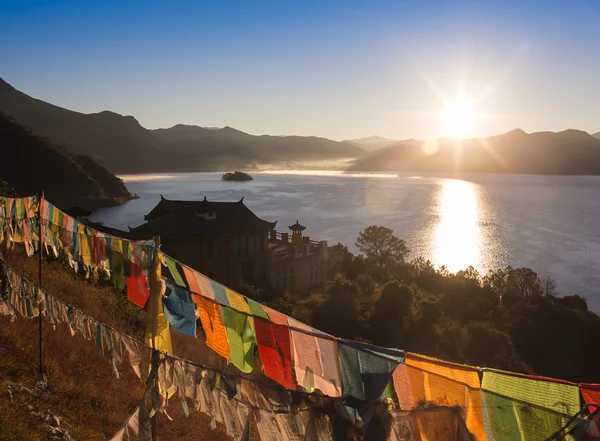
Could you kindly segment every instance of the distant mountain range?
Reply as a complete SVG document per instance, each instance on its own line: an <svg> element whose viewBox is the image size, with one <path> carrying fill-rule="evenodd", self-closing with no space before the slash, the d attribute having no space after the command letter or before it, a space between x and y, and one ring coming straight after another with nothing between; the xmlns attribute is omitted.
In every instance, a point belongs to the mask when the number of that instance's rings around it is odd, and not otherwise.
<svg viewBox="0 0 600 441"><path fill-rule="evenodd" d="M2 157L0 164L0 177L21 196L37 194L42 188L47 199L63 209L68 209L75 203L88 209L119 204L132 197L122 181L88 157L69 153L64 148L34 134L7 115L0 111L0 150Z"/></svg>
<svg viewBox="0 0 600 441"><path fill-rule="evenodd" d="M0 110L13 117L21 124L65 147L71 152L89 156L113 173L140 173L174 171L230 170L252 164L262 164L283 161L287 162L314 161L360 157L366 153L358 147L322 138L293 136L280 137L274 136L253 136L229 127L218 129L179 125L169 129L153 130L144 129L133 116L124 116L108 111L92 114L84 114L59 107L31 97L17 90L0 78Z"/></svg>
<svg viewBox="0 0 600 441"><path fill-rule="evenodd" d="M188 155L201 154L214 171L223 168L223 164L240 163L251 164L266 164L278 162L314 161L343 158L356 158L365 155L365 151L360 147L319 137L251 135L230 127L218 129L179 124L168 129L159 129L150 131L155 137L172 146L176 151Z"/></svg>
<svg viewBox="0 0 600 441"><path fill-rule="evenodd" d="M90 157L78 162L90 161L88 167L104 167L113 173L138 173L192 171L228 171L245 167L267 165L284 167L304 163L354 159L350 169L376 171L387 170L499 172L557 174L600 174L600 132L593 135L578 131L526 133L519 130L483 139L473 139L460 142L446 139L426 143L413 139L400 141L376 136L339 142L320 137L251 135L230 127L219 128L184 125L177 125L167 129L150 130L142 127L134 117L121 115L108 111L92 114L85 114L65 109L28 96L0 79L0 110L37 134L47 137L52 143L63 146L71 153Z"/></svg>
<svg viewBox="0 0 600 441"><path fill-rule="evenodd" d="M381 137L379 136L371 136L369 137L363 138L343 141L343 142L357 146L368 152L373 152L389 146L395 144L401 143L408 144L418 144L422 142L415 139L399 140Z"/></svg>
<svg viewBox="0 0 600 441"><path fill-rule="evenodd" d="M485 138L464 140L460 141L445 139L423 143L411 144L401 142L376 151L365 157L356 160L349 169L353 171L405 171L502 173L596 175L600 173L600 139L582 131L568 130L556 133L552 132L541 132L528 134L518 129L504 134Z"/></svg>

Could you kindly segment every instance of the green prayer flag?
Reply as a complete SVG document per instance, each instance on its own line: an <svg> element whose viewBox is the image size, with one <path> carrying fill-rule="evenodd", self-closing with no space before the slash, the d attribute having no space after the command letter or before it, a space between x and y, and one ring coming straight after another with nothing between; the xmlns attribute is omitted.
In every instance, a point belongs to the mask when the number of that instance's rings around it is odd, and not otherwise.
<svg viewBox="0 0 600 441"><path fill-rule="evenodd" d="M165 263L169 270L171 274L173 281L178 285L187 289L187 285L186 285L177 268L177 264L175 260L164 254L163 253Z"/></svg>
<svg viewBox="0 0 600 441"><path fill-rule="evenodd" d="M249 309L251 314L254 316L260 317L269 320L269 316L268 315L264 310L263 306L259 303L249 298L246 298Z"/></svg>
<svg viewBox="0 0 600 441"><path fill-rule="evenodd" d="M550 381L539 377L518 375L490 369L483 369L482 395L484 399L487 419L493 439L501 441L505 439L528 441L533 441L547 438L564 426L572 416L580 410L580 405L579 389L577 385L564 382ZM566 437L571 440L571 436Z"/></svg>
<svg viewBox="0 0 600 441"><path fill-rule="evenodd" d="M256 341L253 325L253 319L246 314L240 313L228 307L222 306L221 310L229 345L231 363L244 373L248 373L252 372L254 365L254 349Z"/></svg>

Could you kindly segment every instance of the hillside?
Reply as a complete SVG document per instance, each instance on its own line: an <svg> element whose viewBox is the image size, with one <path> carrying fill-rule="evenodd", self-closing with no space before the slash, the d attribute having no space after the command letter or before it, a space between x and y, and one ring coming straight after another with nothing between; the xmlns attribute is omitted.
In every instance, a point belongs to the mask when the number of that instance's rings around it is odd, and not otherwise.
<svg viewBox="0 0 600 441"><path fill-rule="evenodd" d="M347 140L342 141L342 142L357 146L368 152L372 152L389 145L394 144L400 142L397 140L391 139L378 136L372 136L363 138Z"/></svg>
<svg viewBox="0 0 600 441"><path fill-rule="evenodd" d="M483 139L474 139L459 141L443 139L433 143L415 145L399 143L355 161L349 170L358 171L405 171L508 173L575 175L600 175L600 140L583 131L569 130L556 133L552 132L541 132L528 134L518 129L507 133Z"/></svg>
<svg viewBox="0 0 600 441"><path fill-rule="evenodd" d="M0 112L0 149L3 159L0 163L0 176L20 195L36 194L40 189L44 189L45 195L62 207L68 208L74 203L90 208L101 206L114 205L132 197L122 181L88 157L68 153L64 148L34 134L11 118Z"/></svg>
<svg viewBox="0 0 600 441"><path fill-rule="evenodd" d="M80 333L72 337L67 326L60 323L54 331L48 319L43 321L45 374L48 379L48 388L40 393L36 391L36 378L38 362L38 320L17 319L14 323L0 312L0 440L36 441L54 439L47 436L49 425L33 414L48 410L59 417L62 425L76 441L98 441L111 439L139 403L144 391L144 384L125 363L119 365L120 379L114 379L109 361L96 346L95 341L86 341ZM137 339L142 339L146 313L134 305L111 287L101 286L88 280L76 279L71 270L56 262L43 260L43 282L46 291L106 324ZM197 441L231 441L219 423L213 432L210 428L210 419L190 404L187 418L179 402L171 400L168 412L173 422L160 412L157 417L157 432L160 440ZM208 349L198 340L172 333L181 357L206 362ZM21 253L8 251L2 256L11 266L31 280L37 280L38 272L37 259L28 258ZM21 385L35 392L8 394L9 383ZM252 426L252 441L259 440L255 426ZM147 369L144 361L141 367L143 372ZM149 354L143 354L143 359L148 360Z"/></svg>
<svg viewBox="0 0 600 441"><path fill-rule="evenodd" d="M251 135L230 127L217 129L186 125L177 125L172 128L152 130L156 137L170 144L179 152L189 154L202 152L211 154L218 158L219 156L245 158L247 163L265 163L285 161L311 161L364 156L365 152L360 147L319 137Z"/></svg>
<svg viewBox="0 0 600 441"><path fill-rule="evenodd" d="M176 126L170 129L149 130L141 126L134 117L121 115L108 111L91 114L85 114L65 109L31 97L19 91L0 78L0 110L11 116L23 125L63 146L72 153L88 156L113 173L141 173L171 171L217 171L234 169L257 163L271 163L281 161L313 161L339 158L358 157L365 153L360 148L322 138L291 136L282 137L272 136L253 136L228 127L221 129L206 129L194 126Z"/></svg>

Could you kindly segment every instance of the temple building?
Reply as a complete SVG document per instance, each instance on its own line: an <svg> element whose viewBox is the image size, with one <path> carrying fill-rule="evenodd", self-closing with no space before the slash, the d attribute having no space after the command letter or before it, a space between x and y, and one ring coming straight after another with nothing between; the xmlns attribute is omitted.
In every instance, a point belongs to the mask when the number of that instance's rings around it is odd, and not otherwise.
<svg viewBox="0 0 600 441"><path fill-rule="evenodd" d="M275 228L276 222L267 222L257 217L243 202L243 198L237 202L212 202L207 200L197 201L186 201L168 200L161 196L161 200L145 217L147 222L130 230L139 233L145 232L160 237L162 250L176 259L215 280L233 288L237 286L241 279L253 283L263 283L269 279L268 262L268 233Z"/></svg>
<svg viewBox="0 0 600 441"><path fill-rule="evenodd" d="M274 288L281 291L290 291L296 293L307 293L311 290L324 287L327 280L328 250L326 241L315 242L307 236L303 236L303 231L307 228L296 221L296 223L288 227L292 233L290 241L289 233L279 233L274 230L270 231L269 242L270 268L271 281Z"/></svg>
<svg viewBox="0 0 600 441"><path fill-rule="evenodd" d="M308 293L312 289L322 288L326 282L327 266L327 241L316 242L303 235L305 228L298 221L289 228L292 234L275 232L276 222L268 222L257 217L243 202L243 198L236 202L213 202L206 199L199 201L186 201L168 200L161 196L161 200L145 217L146 223L130 230L131 234L160 237L162 250L176 259L234 290L241 280L260 286L268 285L280 292Z"/></svg>

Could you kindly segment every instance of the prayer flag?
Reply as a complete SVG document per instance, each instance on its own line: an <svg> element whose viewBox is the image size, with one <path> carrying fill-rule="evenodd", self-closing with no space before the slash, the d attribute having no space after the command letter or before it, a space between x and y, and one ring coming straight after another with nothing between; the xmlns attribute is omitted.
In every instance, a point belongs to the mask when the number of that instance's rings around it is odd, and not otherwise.
<svg viewBox="0 0 600 441"><path fill-rule="evenodd" d="M259 351L265 375L277 382L288 389L295 390L296 386L293 376L291 362L291 353L289 327L271 323L256 317L255 321L256 337Z"/></svg>
<svg viewBox="0 0 600 441"><path fill-rule="evenodd" d="M197 308L204 331L206 335L206 344L218 354L229 360L229 347L226 332L218 305L214 302L200 295L194 295L193 299L197 306Z"/></svg>
<svg viewBox="0 0 600 441"><path fill-rule="evenodd" d="M152 268L150 272L149 287L150 296L148 303L146 329L145 338L146 344L156 350L172 355L172 347L169 326L169 324L164 314L162 306L162 298L161 268L160 251L156 249L153 261Z"/></svg>
<svg viewBox="0 0 600 441"><path fill-rule="evenodd" d="M231 363L238 368L241 372L248 373L252 372L254 367L254 349L256 341L253 323L253 318L246 314L238 312L230 308L223 306L221 309L222 313L228 340Z"/></svg>
<svg viewBox="0 0 600 441"><path fill-rule="evenodd" d="M196 336L196 328L195 305L191 298L191 294L188 290L177 285L168 279L164 279L166 286L165 294L163 297L163 310L165 315L171 326L177 331L192 336Z"/></svg>

